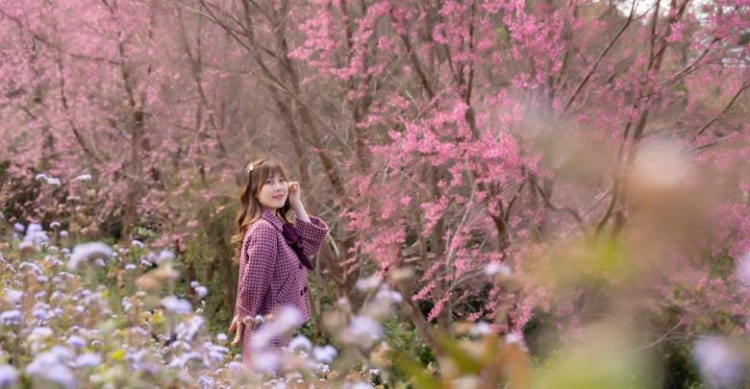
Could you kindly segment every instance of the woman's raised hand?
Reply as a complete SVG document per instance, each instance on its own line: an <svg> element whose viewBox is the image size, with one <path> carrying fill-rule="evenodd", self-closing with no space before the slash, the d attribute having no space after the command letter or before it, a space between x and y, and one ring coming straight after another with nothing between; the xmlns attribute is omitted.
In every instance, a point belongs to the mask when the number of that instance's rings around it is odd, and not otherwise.
<svg viewBox="0 0 750 389"><path fill-rule="evenodd" d="M299 182L295 181L290 181L288 184L288 194L290 206L296 210L301 204L301 190Z"/></svg>

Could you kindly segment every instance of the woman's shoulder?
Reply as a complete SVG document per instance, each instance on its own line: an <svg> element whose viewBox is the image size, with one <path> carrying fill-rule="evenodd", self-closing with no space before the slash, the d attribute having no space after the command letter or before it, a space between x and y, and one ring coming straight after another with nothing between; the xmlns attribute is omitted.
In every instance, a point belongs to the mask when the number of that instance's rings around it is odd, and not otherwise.
<svg viewBox="0 0 750 389"><path fill-rule="evenodd" d="M246 240L252 236L261 236L265 237L274 236L279 233L275 227L271 223L264 219L260 218L248 226L245 238Z"/></svg>

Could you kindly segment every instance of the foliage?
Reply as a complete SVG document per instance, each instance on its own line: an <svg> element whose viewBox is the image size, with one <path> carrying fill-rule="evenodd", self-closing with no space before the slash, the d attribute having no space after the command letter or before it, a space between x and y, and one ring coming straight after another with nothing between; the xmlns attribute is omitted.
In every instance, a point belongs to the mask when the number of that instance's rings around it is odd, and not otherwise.
<svg viewBox="0 0 750 389"><path fill-rule="evenodd" d="M735 366L743 360L742 342L747 330L750 231L748 97L750 87L749 0L644 2L636 1L400 1L78 0L62 2L0 0L0 151L0 230L7 238L2 247L14 267L27 256L43 262L42 254L30 252L27 227L45 231L61 262L74 242L105 241L144 273L141 257L164 250L175 253L174 266L182 275L164 293L179 293L207 316L214 332L226 326L236 284L231 244L233 203L243 164L257 154L278 154L304 186L305 203L333 227L313 279L318 314L305 334L338 345L341 352L332 383L350 374L368 380L373 357L388 353L382 340L364 347L338 334L373 313L389 329L384 344L413 345L401 355L410 377L451 386L454 378L488 370L483 357L448 368L462 342L461 325L488 326L499 349L506 339L527 338L535 368L531 385L551 385L560 381L617 386L695 383L697 375L687 361L692 357L710 386L740 381ZM123 267L94 270L70 279L93 294L106 282L111 308L139 293ZM401 296L397 319L372 312L380 286ZM643 351L653 367L610 355L620 349ZM698 362L705 353L727 362L724 371ZM591 377L584 367L600 359L606 371ZM588 334L596 339L620 336L625 345L585 341ZM393 383L400 373L385 369L378 379ZM119 330L139 323L111 324ZM157 332L167 327L167 319L154 327ZM164 374L184 383L176 371ZM28 348L26 360L39 355ZM13 361L18 369L30 361Z"/></svg>

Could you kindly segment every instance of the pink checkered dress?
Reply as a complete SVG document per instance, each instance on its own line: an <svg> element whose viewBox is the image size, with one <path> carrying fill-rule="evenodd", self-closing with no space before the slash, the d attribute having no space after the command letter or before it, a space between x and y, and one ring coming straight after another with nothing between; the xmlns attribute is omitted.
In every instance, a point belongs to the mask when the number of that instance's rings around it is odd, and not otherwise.
<svg viewBox="0 0 750 389"><path fill-rule="evenodd" d="M283 223L272 210L264 209L261 218L250 226L245 235L240 256L240 269L235 312L241 319L271 313L282 306L291 305L296 307L302 314L305 322L311 318L308 294L308 278L307 269L301 263L294 251L289 246L281 233ZM320 249L328 230L327 224L317 217L310 217L310 222L305 222L297 218L294 224L303 242L303 249L308 258L314 256ZM246 328L242 337L243 362L249 362L251 332ZM276 339L273 346L280 347L286 345L287 340Z"/></svg>

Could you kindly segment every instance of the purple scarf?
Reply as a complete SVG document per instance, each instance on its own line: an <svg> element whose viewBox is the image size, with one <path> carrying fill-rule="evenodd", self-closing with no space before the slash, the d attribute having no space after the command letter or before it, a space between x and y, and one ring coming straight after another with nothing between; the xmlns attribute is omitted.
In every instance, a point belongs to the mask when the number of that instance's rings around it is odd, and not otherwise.
<svg viewBox="0 0 750 389"><path fill-rule="evenodd" d="M311 263L305 254L302 243L302 239L299 235L295 227L291 224L283 223L282 234L289 245L296 254L302 264L303 265L310 270L314 269Z"/></svg>

